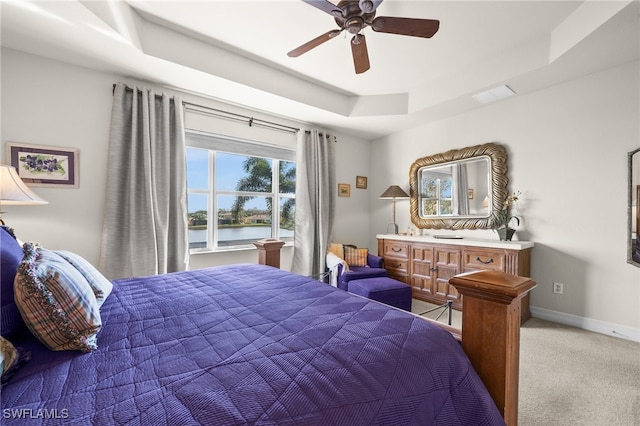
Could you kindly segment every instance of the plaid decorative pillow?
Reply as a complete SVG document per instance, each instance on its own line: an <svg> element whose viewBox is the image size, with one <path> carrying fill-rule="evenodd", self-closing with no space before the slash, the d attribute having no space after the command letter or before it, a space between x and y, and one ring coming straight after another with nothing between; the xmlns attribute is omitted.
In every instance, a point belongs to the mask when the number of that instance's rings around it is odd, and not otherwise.
<svg viewBox="0 0 640 426"><path fill-rule="evenodd" d="M110 295L114 285L108 280L90 263L82 257L74 253L66 251L55 251L55 253L59 255L76 268L84 277L92 288L99 306L101 306L109 295Z"/></svg>
<svg viewBox="0 0 640 426"><path fill-rule="evenodd" d="M345 244L344 248L344 252L345 256L344 259L348 264L350 266L368 266L367 264L368 248L354 248Z"/></svg>
<svg viewBox="0 0 640 426"><path fill-rule="evenodd" d="M63 258L54 252L40 248L30 242L23 245L25 255L19 266L14 285L15 299L24 321L33 334L51 350L77 350L89 352L97 348L97 334L101 326L100 309L92 288L80 272Z"/></svg>

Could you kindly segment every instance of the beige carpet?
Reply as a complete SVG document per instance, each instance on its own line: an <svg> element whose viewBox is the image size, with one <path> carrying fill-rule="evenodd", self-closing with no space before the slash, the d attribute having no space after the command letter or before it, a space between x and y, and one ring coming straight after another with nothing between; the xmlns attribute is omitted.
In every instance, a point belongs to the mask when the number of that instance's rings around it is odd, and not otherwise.
<svg viewBox="0 0 640 426"><path fill-rule="evenodd" d="M519 422L520 426L555 425L571 425L592 426L611 425L640 426L640 343L603 335L532 318L524 324L521 330L519 405Z"/></svg>
<svg viewBox="0 0 640 426"><path fill-rule="evenodd" d="M640 426L640 343L625 340L533 318L521 327L519 406L519 426L601 426L605 425ZM413 313L421 313L433 306L413 299ZM461 313L453 311L453 325L460 328ZM426 314L434 320L438 312ZM446 313L438 321L446 322Z"/></svg>

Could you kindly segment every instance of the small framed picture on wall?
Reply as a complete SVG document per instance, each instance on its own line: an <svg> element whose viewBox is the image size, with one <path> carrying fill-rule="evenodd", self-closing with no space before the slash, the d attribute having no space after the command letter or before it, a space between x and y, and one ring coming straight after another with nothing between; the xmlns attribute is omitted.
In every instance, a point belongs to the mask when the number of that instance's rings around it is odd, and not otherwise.
<svg viewBox="0 0 640 426"><path fill-rule="evenodd" d="M343 197L350 197L350 185L348 184L341 183L339 184L338 185L338 196Z"/></svg>
<svg viewBox="0 0 640 426"><path fill-rule="evenodd" d="M356 179L356 188L362 189L366 189L367 187L367 177L363 176L357 176Z"/></svg>
<svg viewBox="0 0 640 426"><path fill-rule="evenodd" d="M45 186L75 188L79 187L78 162L78 149L17 143L7 143L7 153L10 165L14 167L23 181L29 186Z"/></svg>

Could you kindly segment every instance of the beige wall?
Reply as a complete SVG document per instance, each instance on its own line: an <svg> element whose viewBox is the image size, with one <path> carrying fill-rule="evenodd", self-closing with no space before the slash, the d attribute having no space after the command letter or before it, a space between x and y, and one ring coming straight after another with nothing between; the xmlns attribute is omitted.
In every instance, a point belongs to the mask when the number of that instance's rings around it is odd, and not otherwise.
<svg viewBox="0 0 640 426"><path fill-rule="evenodd" d="M34 188L34 191L50 203L44 206L6 206L5 219L23 240L40 242L43 246L53 249L65 249L81 254L95 265L99 264L106 174L106 160L113 83L120 81L135 83L130 78L102 73L3 48L2 52L1 95L1 136L0 159L6 163L6 142L13 142L79 148L80 185L78 189L56 188ZM338 199L336 233L342 241L363 245L368 242L369 222L366 212L368 203L368 190L355 189L355 175L369 175L369 146L367 141L348 135L337 134L338 182L352 183L352 197ZM278 138L285 139L288 135L231 122L218 121L216 129L207 128L207 118L192 118L186 123L190 127L275 144ZM197 268L244 262L252 263L257 261L257 253L255 249L192 255L190 268ZM223 104L189 95L181 95L186 100L297 127L299 123ZM293 256L293 247L285 247L282 252L281 267L290 269Z"/></svg>
<svg viewBox="0 0 640 426"><path fill-rule="evenodd" d="M517 237L534 241L532 276L539 283L532 296L533 314L609 334L613 332L640 340L640 269L626 263L626 153L639 146L638 62L530 94L517 96L472 112L408 130L373 142L338 133L337 182L351 184L351 198L337 198L336 240L376 250L375 234L384 233L391 218L391 203L377 198L391 183L408 188L408 170L415 158L493 140L508 146L510 187L524 193L520 208L525 221ZM80 189L38 188L33 190L51 203L45 206L7 206L5 218L23 240L41 242L45 247L75 251L95 264L99 261L112 83L127 79L5 49L2 50L0 159L6 160L6 141L80 148ZM192 268L257 261L256 250L192 256ZM409 226L408 201L399 201L398 222L402 231ZM475 237L498 238L491 230L465 232ZM368 189L355 189L355 177L368 176ZM553 281L565 283L563 295L554 295L550 289ZM292 249L284 248L283 267L290 267Z"/></svg>
<svg viewBox="0 0 640 426"><path fill-rule="evenodd" d="M97 266L100 253L100 236L103 217L107 147L112 91L112 84L117 81L115 77L105 74L89 72L81 68L67 66L57 62L42 59L2 48L1 138L2 142L1 153L2 162L6 163L6 142L79 148L79 188L32 188L36 193L50 203L43 206L7 206L5 217L7 223L14 228L18 237L26 241L36 241L51 249L65 249L81 254Z"/></svg>
<svg viewBox="0 0 640 426"><path fill-rule="evenodd" d="M392 182L408 187L408 170L414 159L448 150L492 141L504 144L508 149L510 189L524 192L519 207L524 220L516 238L534 241L536 245L532 253L532 277L539 283L530 300L536 315L611 334L613 332L640 340L640 269L626 263L627 213L627 153L639 146L640 91L638 62L635 62L527 95L519 95L468 113L408 130L374 142L372 146L372 170L377 170L373 185L379 192ZM371 198L371 236L385 230L390 208L386 202ZM408 202L398 203L398 222L402 231L410 224ZM497 235L487 230L456 232L468 236L498 239ZM564 282L564 295L557 295L552 292L552 282ZM440 231L428 230L431 235Z"/></svg>

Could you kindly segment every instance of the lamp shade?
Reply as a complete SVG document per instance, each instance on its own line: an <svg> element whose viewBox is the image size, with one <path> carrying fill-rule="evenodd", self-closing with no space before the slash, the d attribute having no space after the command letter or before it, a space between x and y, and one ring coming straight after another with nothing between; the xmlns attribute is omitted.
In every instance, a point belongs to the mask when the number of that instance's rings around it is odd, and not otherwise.
<svg viewBox="0 0 640 426"><path fill-rule="evenodd" d="M410 197L403 189L396 185L392 185L386 190L381 194L380 199L387 199L404 198L408 198Z"/></svg>
<svg viewBox="0 0 640 426"><path fill-rule="evenodd" d="M48 202L42 199L28 188L21 179L14 167L6 165L0 165L0 203L3 205L16 205L39 204L48 204Z"/></svg>

